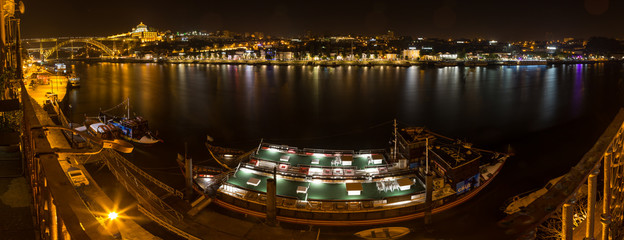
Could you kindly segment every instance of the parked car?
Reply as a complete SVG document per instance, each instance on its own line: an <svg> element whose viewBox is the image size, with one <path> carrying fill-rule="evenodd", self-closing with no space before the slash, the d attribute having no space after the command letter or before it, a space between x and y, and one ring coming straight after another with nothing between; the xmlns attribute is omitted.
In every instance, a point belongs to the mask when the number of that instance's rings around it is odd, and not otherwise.
<svg viewBox="0 0 624 240"><path fill-rule="evenodd" d="M57 97L59 96L55 93L51 92L46 92L45 96L49 98L52 98Z"/></svg>
<svg viewBox="0 0 624 240"><path fill-rule="evenodd" d="M90 185L88 180L82 171L78 168L74 167L70 167L67 171L70 180L75 187L84 186Z"/></svg>

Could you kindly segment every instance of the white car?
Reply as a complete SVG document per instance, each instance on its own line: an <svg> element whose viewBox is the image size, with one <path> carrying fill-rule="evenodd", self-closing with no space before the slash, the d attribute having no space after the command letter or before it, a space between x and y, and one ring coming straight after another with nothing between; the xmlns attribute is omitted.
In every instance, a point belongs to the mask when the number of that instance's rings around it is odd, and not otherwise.
<svg viewBox="0 0 624 240"><path fill-rule="evenodd" d="M75 167L69 167L67 171L70 180L75 187L83 186L84 185L85 186L89 185L89 181L81 170Z"/></svg>
<svg viewBox="0 0 624 240"><path fill-rule="evenodd" d="M59 97L58 96L56 93L50 92L46 92L45 96L49 98L55 97Z"/></svg>

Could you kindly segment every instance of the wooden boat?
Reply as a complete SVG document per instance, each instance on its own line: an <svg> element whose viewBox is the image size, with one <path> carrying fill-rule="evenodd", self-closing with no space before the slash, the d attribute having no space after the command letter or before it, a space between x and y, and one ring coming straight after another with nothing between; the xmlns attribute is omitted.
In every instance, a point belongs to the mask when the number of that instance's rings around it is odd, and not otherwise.
<svg viewBox="0 0 624 240"><path fill-rule="evenodd" d="M107 124L111 124L121 130L121 137L127 140L138 143L147 144L154 144L163 141L156 137L150 130L148 126L148 121L138 115L133 118L129 117L130 115L130 105L129 98L117 106L112 108L105 111L100 112L98 117L101 122ZM114 115L107 113L119 107L126 105L127 111L127 115L122 117Z"/></svg>
<svg viewBox="0 0 624 240"><path fill-rule="evenodd" d="M68 79L70 88L71 87L74 88L80 87L80 78L75 74L71 74Z"/></svg>
<svg viewBox="0 0 624 240"><path fill-rule="evenodd" d="M358 237L370 240L394 239L398 239L410 233L410 229L403 227L385 227L381 228L377 228L364 230L353 234Z"/></svg>
<svg viewBox="0 0 624 240"><path fill-rule="evenodd" d="M88 132L94 136L98 137L105 140L111 140L116 139L121 137L121 133L119 129L113 125L111 124L107 124L99 122L97 122L88 125Z"/></svg>
<svg viewBox="0 0 624 240"><path fill-rule="evenodd" d="M229 172L217 192L215 203L225 208L246 214L262 217L264 213L258 212L266 203L267 179L277 177L285 180L278 182L278 199L286 210L278 213L278 220L303 224L340 226L369 225L405 221L425 216L426 176L430 174L433 180L431 210L432 215L447 210L471 199L487 186L498 174L509 156L507 154L475 148L471 144L434 133L424 128L408 127L399 132L395 127L395 145L393 149L359 150L361 151L301 148L263 142L247 156L242 155L240 163L234 170ZM383 211L393 211L393 217L384 217ZM298 218L298 212L307 214L306 220ZM338 215L347 220L335 220Z"/></svg>
<svg viewBox="0 0 624 240"><path fill-rule="evenodd" d="M448 67L457 66L458 64L457 62L453 61L438 61L434 63L434 66L439 67Z"/></svg>
<svg viewBox="0 0 624 240"><path fill-rule="evenodd" d="M550 188L563 178L563 176L561 176L550 180L543 188L533 191L531 191L514 196L514 197L507 201L509 202L503 211L507 214L513 214L520 211L538 198L545 194Z"/></svg>
<svg viewBox="0 0 624 240"><path fill-rule="evenodd" d="M218 188L222 182L227 176L227 172L220 168L213 167L204 165L192 164L192 173L191 171L193 182L193 190L197 193L206 197L210 198L214 196ZM178 154L176 161L182 173L186 178L185 163L185 158L182 154Z"/></svg>

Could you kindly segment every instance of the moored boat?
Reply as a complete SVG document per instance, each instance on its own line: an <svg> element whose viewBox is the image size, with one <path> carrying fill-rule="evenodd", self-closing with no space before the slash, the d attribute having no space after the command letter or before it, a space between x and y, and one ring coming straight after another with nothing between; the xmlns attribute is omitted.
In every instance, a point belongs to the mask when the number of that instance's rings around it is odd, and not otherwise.
<svg viewBox="0 0 624 240"><path fill-rule="evenodd" d="M155 136L157 135L151 132L148 126L148 121L140 116L135 116L134 118L128 117L130 116L129 103L129 99L125 99L127 100L117 106L105 111L100 112L98 118L102 123L111 124L116 127L120 129L121 133L121 137L127 140L138 143L147 144L153 144L163 141ZM122 117L113 115L108 113L112 110L118 107L126 104L127 110L127 115Z"/></svg>
<svg viewBox="0 0 624 240"><path fill-rule="evenodd" d="M112 140L118 138L120 138L121 134L119 129L118 128L111 124L107 124L99 122L98 122L87 125L90 126L87 128L88 132L94 136L98 137L105 140Z"/></svg>
<svg viewBox="0 0 624 240"><path fill-rule="evenodd" d="M487 61L477 60L472 60L470 61L466 61L464 62L464 66L469 67L483 66L487 66L488 64L488 62Z"/></svg>
<svg viewBox="0 0 624 240"><path fill-rule="evenodd" d="M436 61L434 64L434 66L439 67L449 67L456 66L459 64L455 61Z"/></svg>
<svg viewBox="0 0 624 240"><path fill-rule="evenodd" d="M555 178L550 180L543 188L533 191L531 191L517 195L511 198L505 206L504 211L507 214L513 214L517 212L521 211L527 206L538 198L545 194L554 185L564 177L562 176Z"/></svg>
<svg viewBox="0 0 624 240"><path fill-rule="evenodd" d="M68 77L69 85L67 86L75 87L79 87L80 85L80 79L76 74L72 74Z"/></svg>
<svg viewBox="0 0 624 240"><path fill-rule="evenodd" d="M428 208L434 214L454 207L470 199L487 186L496 176L508 158L507 154L474 148L468 143L445 137L422 128L406 128L395 134L395 145L392 149L350 150L340 150L301 148L263 142L247 156L239 158L240 162L237 167L222 174L214 202L221 207L246 214L262 217L265 211L267 200L268 179L276 178L277 217L279 221L316 225L370 225L403 221L423 217ZM427 194L431 194L431 202L426 202ZM197 184L202 192L201 185L196 179ZM428 191L427 186L432 186ZM426 181L432 181L430 185Z"/></svg>
<svg viewBox="0 0 624 240"><path fill-rule="evenodd" d="M368 240L372 240L393 239L397 239L402 237L410 233L410 229L403 227L384 227L382 228L377 228L364 230L356 233L354 235Z"/></svg>

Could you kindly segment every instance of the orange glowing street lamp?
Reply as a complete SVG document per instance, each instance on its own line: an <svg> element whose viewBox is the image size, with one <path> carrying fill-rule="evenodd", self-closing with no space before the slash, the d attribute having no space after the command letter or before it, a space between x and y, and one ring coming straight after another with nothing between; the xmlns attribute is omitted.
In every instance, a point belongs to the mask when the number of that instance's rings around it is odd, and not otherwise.
<svg viewBox="0 0 624 240"><path fill-rule="evenodd" d="M108 215L109 220L114 220L118 217L118 213L114 212L110 212Z"/></svg>

